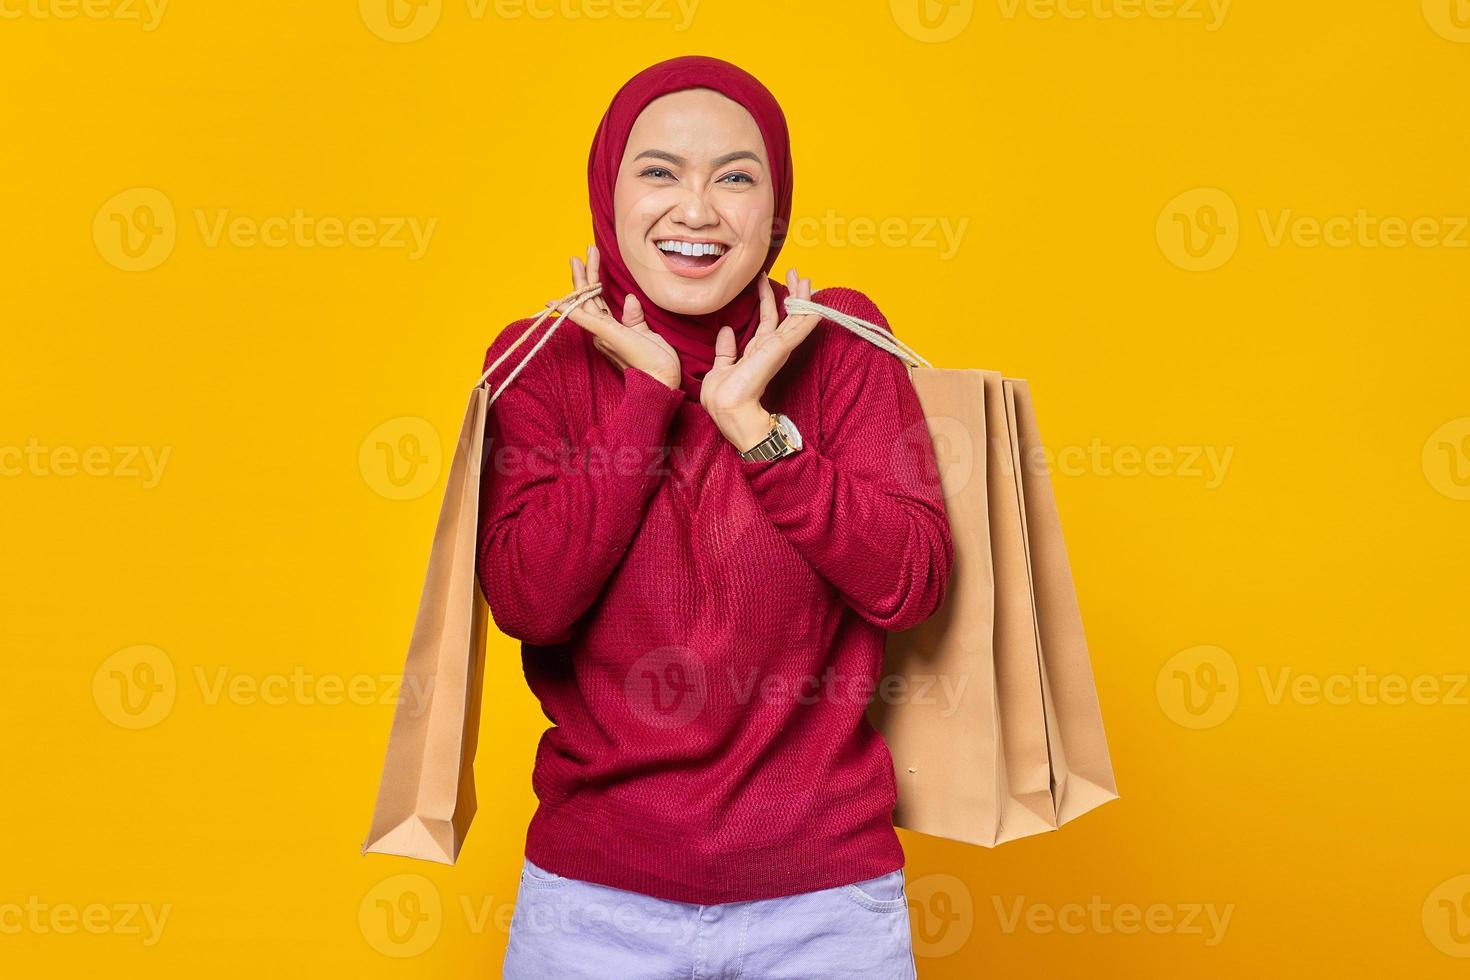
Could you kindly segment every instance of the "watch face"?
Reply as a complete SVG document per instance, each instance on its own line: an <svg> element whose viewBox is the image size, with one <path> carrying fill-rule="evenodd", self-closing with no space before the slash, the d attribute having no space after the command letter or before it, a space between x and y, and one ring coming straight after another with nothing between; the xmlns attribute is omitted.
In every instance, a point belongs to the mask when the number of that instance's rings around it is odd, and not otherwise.
<svg viewBox="0 0 1470 980"><path fill-rule="evenodd" d="M795 449L800 450L803 445L801 436L794 423L783 413L778 416L778 425L786 438Z"/></svg>

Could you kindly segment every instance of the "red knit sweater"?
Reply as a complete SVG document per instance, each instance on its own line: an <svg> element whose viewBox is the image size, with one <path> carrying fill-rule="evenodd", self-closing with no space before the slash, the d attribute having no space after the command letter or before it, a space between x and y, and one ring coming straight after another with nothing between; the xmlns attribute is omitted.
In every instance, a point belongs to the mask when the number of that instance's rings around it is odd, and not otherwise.
<svg viewBox="0 0 1470 980"><path fill-rule="evenodd" d="M868 879L902 867L905 859L891 821L897 790L889 750L864 715L881 669L886 631L909 628L929 616L943 599L953 562L953 544L922 410L902 362L824 318L772 381L761 403L793 419L806 448L779 461L745 462L695 399L635 368L617 370L577 325L565 321L493 406L487 424L478 571L496 625L522 642L523 672L552 725L540 739L531 783L540 802L528 830L526 856L552 872L670 900L706 905L783 896ZM813 300L886 326L873 302L856 290L828 287ZM487 367L531 321L504 329L487 352ZM538 337L538 330L492 376L492 390Z"/></svg>

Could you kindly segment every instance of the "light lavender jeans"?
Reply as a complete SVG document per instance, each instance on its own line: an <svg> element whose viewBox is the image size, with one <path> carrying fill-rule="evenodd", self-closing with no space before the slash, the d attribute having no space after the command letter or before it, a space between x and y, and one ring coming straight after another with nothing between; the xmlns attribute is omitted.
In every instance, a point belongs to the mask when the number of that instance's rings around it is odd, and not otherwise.
<svg viewBox="0 0 1470 980"><path fill-rule="evenodd" d="M506 980L822 980L916 980L903 869L858 883L771 899L707 905L674 902L554 874L525 859L512 918L502 976Z"/></svg>

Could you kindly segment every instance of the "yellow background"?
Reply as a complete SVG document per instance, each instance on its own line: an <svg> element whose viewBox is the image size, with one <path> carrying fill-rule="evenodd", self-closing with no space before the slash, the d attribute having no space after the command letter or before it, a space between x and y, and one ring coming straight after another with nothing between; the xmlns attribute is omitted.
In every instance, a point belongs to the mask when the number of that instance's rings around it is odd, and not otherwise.
<svg viewBox="0 0 1470 980"><path fill-rule="evenodd" d="M532 797L528 771L542 719L520 676L516 643L493 636L478 781L483 804L457 868L360 855L451 441L484 349L499 328L569 289L566 259L586 245L585 151L614 88L642 66L680 53L712 53L757 73L783 102L794 135L798 239L777 266L873 295L901 335L939 365L993 368L1030 379L1049 445L1122 797L1057 833L987 851L904 833L921 977L1464 977L1470 948L1465 605L1470 483L1464 86L1470 69L1470 9L1457 0L1205 4L1203 0L794 3L700 0L688 18L672 0L402 3L336 2L169 3L158 19L139 1L2 0L0 297L0 508L4 524L0 976L497 976ZM315 220L365 218L360 243L327 247L323 227L261 245L248 232L299 212ZM396 218L435 223L422 254L381 241ZM117 221L136 221L130 257ZM239 234L209 234L222 213ZM141 909L168 919L151 935Z"/></svg>

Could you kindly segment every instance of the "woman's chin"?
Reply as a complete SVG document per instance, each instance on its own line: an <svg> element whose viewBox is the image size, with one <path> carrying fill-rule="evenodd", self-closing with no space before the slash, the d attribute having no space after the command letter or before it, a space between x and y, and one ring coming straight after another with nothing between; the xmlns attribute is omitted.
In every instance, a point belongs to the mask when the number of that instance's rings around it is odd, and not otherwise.
<svg viewBox="0 0 1470 980"><path fill-rule="evenodd" d="M643 287L647 295L659 307L673 313L688 316L698 316L715 312L726 306L740 290L729 288L729 284L720 275L699 281L688 280L668 281L677 278L671 275L667 280L662 277L653 289Z"/></svg>

